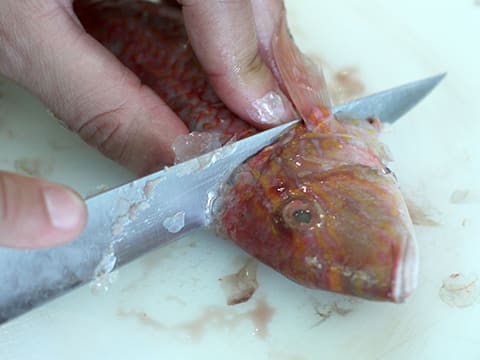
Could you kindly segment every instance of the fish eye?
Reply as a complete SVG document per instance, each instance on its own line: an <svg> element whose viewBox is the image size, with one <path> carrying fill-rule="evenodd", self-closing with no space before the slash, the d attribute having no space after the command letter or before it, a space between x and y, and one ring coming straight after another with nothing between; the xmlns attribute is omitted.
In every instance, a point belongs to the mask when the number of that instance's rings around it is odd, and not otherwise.
<svg viewBox="0 0 480 360"><path fill-rule="evenodd" d="M310 200L302 199L295 199L290 201L282 208L282 214L283 222L289 227L293 229L306 229L310 228L316 224L316 223L321 221L321 217L318 205Z"/></svg>
<svg viewBox="0 0 480 360"><path fill-rule="evenodd" d="M311 213L309 209L300 209L302 210L297 210L293 213L293 217L297 222L304 223L310 223L312 217Z"/></svg>

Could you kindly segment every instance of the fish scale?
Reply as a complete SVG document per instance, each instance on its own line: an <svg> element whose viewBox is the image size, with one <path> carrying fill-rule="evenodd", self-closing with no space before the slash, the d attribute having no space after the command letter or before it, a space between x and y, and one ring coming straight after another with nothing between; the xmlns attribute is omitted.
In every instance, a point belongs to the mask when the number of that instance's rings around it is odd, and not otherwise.
<svg viewBox="0 0 480 360"><path fill-rule="evenodd" d="M215 131L221 135L222 144L232 138L241 139L256 133L256 129L241 119L226 107L210 85L189 44L180 9L176 6L164 4L160 6L155 4L144 2L125 2L120 5L117 1L92 2L88 1L74 1L75 11L86 31L106 47L111 50L118 59L138 76L143 83L151 87L184 122L191 131Z"/></svg>

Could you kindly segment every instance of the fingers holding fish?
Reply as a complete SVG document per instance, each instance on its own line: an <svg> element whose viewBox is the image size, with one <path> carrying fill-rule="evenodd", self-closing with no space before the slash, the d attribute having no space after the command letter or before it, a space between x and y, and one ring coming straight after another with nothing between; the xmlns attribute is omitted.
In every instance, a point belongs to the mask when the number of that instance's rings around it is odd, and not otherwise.
<svg viewBox="0 0 480 360"><path fill-rule="evenodd" d="M291 104L287 97L281 90L279 84L272 71L274 67L268 44L274 28L278 27L278 21L283 8L283 2L277 1L273 3L269 1L262 5L258 0L254 7L251 0L224 1L184 0L178 2L182 4L186 28L195 53L208 76L210 82L223 102L239 116L260 128L265 128L294 119L295 115ZM271 14L266 14L265 6L268 2L272 5ZM256 15L268 17L257 20Z"/></svg>
<svg viewBox="0 0 480 360"><path fill-rule="evenodd" d="M108 51L84 31L72 9L72 1L60 0L47 0L40 5L33 1L21 2L6 0L0 3L0 33L6 34L0 38L0 72L22 85L43 100L57 117L89 143L96 147L106 155L138 173L144 173L163 164L172 163L174 155L171 146L176 137L187 132L186 127L155 93L140 82L136 75L124 66Z"/></svg>

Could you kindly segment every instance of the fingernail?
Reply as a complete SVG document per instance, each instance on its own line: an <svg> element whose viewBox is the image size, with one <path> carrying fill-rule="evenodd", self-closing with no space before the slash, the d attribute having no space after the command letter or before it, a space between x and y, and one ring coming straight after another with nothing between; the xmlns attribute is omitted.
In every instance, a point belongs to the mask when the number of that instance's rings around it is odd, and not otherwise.
<svg viewBox="0 0 480 360"><path fill-rule="evenodd" d="M252 119L260 124L271 125L279 124L288 120L288 116L291 108L288 100L285 96L274 91L270 91L260 98L252 102L253 110L249 114L252 118Z"/></svg>
<svg viewBox="0 0 480 360"><path fill-rule="evenodd" d="M63 230L70 230L76 228L82 222L84 209L84 204L81 198L71 191L60 187L53 187L45 190L44 193L45 202L51 223L55 228Z"/></svg>

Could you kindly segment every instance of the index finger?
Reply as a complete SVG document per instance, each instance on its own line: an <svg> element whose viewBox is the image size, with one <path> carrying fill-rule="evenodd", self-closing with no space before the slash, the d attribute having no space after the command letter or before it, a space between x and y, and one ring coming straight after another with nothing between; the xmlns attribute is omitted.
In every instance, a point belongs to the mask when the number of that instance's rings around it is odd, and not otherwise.
<svg viewBox="0 0 480 360"><path fill-rule="evenodd" d="M183 12L188 35L197 56L209 78L210 82L219 96L229 108L242 118L259 127L267 127L294 119L294 113L289 100L281 91L271 71L260 54L253 9L250 0L221 1L217 0L179 0L183 7Z"/></svg>

